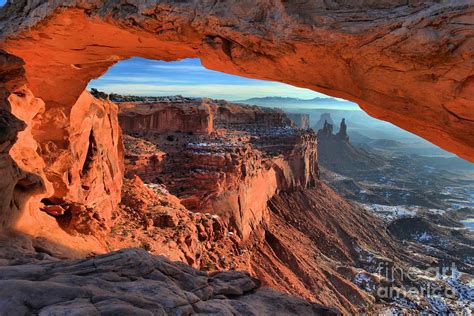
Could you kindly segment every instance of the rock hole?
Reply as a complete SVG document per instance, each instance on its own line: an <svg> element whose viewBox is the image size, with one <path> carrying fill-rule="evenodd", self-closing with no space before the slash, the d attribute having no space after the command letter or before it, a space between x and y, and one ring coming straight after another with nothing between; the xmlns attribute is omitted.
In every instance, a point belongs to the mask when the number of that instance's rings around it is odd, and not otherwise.
<svg viewBox="0 0 474 316"><path fill-rule="evenodd" d="M49 198L45 198L41 200L41 204L42 203L47 206L51 205L55 205L55 203L53 203Z"/></svg>
<svg viewBox="0 0 474 316"><path fill-rule="evenodd" d="M93 130L91 130L89 137L89 145L85 161L83 167L81 171L81 176L86 174L89 171L94 160L94 158L97 152L97 144L94 135Z"/></svg>

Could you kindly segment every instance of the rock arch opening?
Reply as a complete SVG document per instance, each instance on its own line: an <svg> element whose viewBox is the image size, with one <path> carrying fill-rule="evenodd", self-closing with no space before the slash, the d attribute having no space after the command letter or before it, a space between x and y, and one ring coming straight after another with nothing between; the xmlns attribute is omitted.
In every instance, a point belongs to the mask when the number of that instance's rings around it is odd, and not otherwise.
<svg viewBox="0 0 474 316"><path fill-rule="evenodd" d="M473 32L468 23L474 10L467 2L412 4L360 4L368 13L341 2L334 6L313 3L307 8L295 3L261 1L249 3L244 6L230 3L146 3L98 2L90 5L77 0L63 3L36 0L8 2L0 11L2 32L1 36L2 106L6 134L12 136L5 140L2 151L6 160L5 173L11 178L3 180L8 197L20 195L17 184L30 172L49 181L38 182L39 200L53 197L71 184L80 189L69 193L77 200L86 200L97 192L109 192L96 207L104 207L115 202L110 196L119 195L121 180L121 143L118 125L109 114L117 110L112 105L92 100L83 92L90 80L98 77L117 62L134 56L169 61L192 57L200 59L205 67L246 77L280 81L356 102L371 115L392 122L468 159L474 157L472 76ZM96 187L81 184L84 179L96 176L74 169L74 161L85 159L101 170L99 178L93 179ZM83 148L93 134L95 143L107 143L109 147L100 152ZM26 127L7 118L12 113L26 123ZM8 150L15 138L18 133L17 149ZM107 133L90 133L94 129L107 130ZM21 99L16 106L12 105L14 96ZM2 213L9 212L9 206L3 206ZM84 137L82 130L90 130ZM93 159L100 154L102 159Z"/></svg>

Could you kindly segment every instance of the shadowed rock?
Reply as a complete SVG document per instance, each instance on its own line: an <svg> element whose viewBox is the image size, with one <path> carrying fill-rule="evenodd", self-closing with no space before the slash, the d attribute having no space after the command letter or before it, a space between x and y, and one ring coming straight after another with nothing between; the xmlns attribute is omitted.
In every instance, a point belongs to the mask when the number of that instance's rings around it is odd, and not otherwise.
<svg viewBox="0 0 474 316"><path fill-rule="evenodd" d="M162 257L154 257L142 249L125 249L120 251L79 261L67 261L0 267L0 315L16 315L36 313L40 315L118 315L182 315L201 314L238 315L336 315L337 311L312 303L267 289L260 289L258 280L253 279L245 273L233 271L219 272L211 275L177 262L172 262Z"/></svg>

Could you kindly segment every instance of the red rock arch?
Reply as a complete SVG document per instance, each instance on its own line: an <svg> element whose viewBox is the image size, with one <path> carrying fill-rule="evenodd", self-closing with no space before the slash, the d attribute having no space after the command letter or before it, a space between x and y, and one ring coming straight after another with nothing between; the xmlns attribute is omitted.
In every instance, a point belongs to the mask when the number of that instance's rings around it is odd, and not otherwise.
<svg viewBox="0 0 474 316"><path fill-rule="evenodd" d="M66 1L20 0L8 4L0 10L1 39L0 48L4 51L2 65L4 97L17 92L44 100L45 110L40 119L34 116L28 120L26 114L31 107L25 103L20 118L35 127L29 144L54 143L58 150L71 150L72 123L82 125L71 114L71 109L81 108L82 117L90 119L87 96L80 97L88 82L104 73L114 63L134 56L171 61L189 57L199 57L206 68L242 76L285 82L356 102L372 116L391 122L467 159L474 161L474 8L472 1L351 1L339 0L296 3L276 0L228 1L165 1L157 2L140 0L116 1L95 0L91 1L70 0ZM37 175L44 171L25 162L21 169ZM98 111L114 111L103 103L92 107ZM1 107L7 112L11 110L11 102L4 102ZM85 151L89 145L86 140L78 152ZM118 155L120 151L117 144L109 144ZM10 67L14 58L17 66L15 72ZM109 159L109 163L120 164L120 159ZM110 178L118 177L121 167L111 166L119 171ZM56 162L44 161L46 169ZM43 191L51 191L46 180ZM20 58L24 64L18 67Z"/></svg>

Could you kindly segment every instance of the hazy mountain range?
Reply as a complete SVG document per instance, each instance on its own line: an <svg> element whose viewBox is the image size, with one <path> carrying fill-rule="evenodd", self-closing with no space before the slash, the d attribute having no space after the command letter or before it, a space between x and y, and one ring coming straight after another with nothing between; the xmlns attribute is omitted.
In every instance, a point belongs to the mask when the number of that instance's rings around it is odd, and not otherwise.
<svg viewBox="0 0 474 316"><path fill-rule="evenodd" d="M339 100L331 97L325 98L318 97L311 99L302 99L298 98L284 97L269 96L267 97L259 97L236 101L234 102L241 103L270 107L277 107L285 109L314 109L331 108L335 109L344 110L360 111L359 106L355 103L343 100Z"/></svg>

